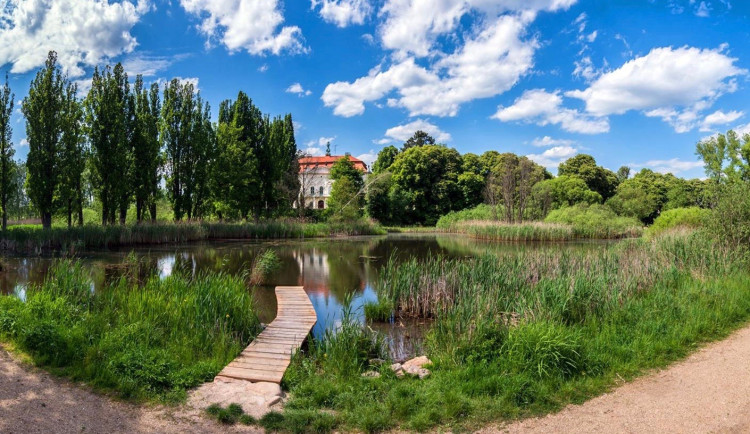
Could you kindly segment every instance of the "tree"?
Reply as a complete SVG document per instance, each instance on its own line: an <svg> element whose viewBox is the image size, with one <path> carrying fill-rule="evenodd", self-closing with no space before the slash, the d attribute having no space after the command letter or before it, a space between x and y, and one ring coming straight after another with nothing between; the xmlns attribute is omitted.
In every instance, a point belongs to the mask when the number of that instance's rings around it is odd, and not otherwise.
<svg viewBox="0 0 750 434"><path fill-rule="evenodd" d="M86 163L86 152L84 146L85 139L84 130L84 115L83 108L77 98L78 89L76 84L68 83L65 90L63 111L61 170L58 191L58 199L60 207L66 211L68 228L72 226L72 216L74 211L77 215L77 222L79 226L83 225L83 173Z"/></svg>
<svg viewBox="0 0 750 434"><path fill-rule="evenodd" d="M43 228L50 229L54 210L54 197L59 182L60 172L61 137L64 120L64 98L67 79L63 75L57 61L57 53L50 52L44 66L35 76L31 83L28 96L23 99L22 111L26 119L26 129L29 148L27 159L27 180L29 197L41 216Z"/></svg>
<svg viewBox="0 0 750 434"><path fill-rule="evenodd" d="M6 231L7 227L8 211L8 203L13 190L13 173L15 169L13 159L14 151L12 141L12 129L10 123L14 105L14 100L15 96L11 91L8 81L8 75L6 74L4 86L0 90L0 207L2 210L2 230Z"/></svg>
<svg viewBox="0 0 750 434"><path fill-rule="evenodd" d="M602 203L602 198L600 194L589 189L588 185L580 178L576 176L563 175L555 178L544 180L534 185L531 192L531 201L534 203L537 210L538 217L543 218L553 209L562 207L575 205L580 203L593 204Z"/></svg>
<svg viewBox="0 0 750 434"><path fill-rule="evenodd" d="M618 180L618 184L628 179L630 175L631 170L630 167L626 166L621 166L618 170L616 174Z"/></svg>
<svg viewBox="0 0 750 434"><path fill-rule="evenodd" d="M333 181L328 207L333 218L345 220L355 220L362 216L363 197L362 192L364 186L363 173L355 167L353 162L348 155L335 161L330 170L330 177Z"/></svg>
<svg viewBox="0 0 750 434"><path fill-rule="evenodd" d="M133 181L133 187L136 205L136 219L139 223L144 220L148 210L152 221L156 221L156 201L158 194L160 177L159 170L161 163L161 146L159 140L159 117L161 109L158 83L153 83L149 89L144 88L142 75L137 75L133 91L135 102L135 122L133 134L133 158L134 162Z"/></svg>
<svg viewBox="0 0 750 434"><path fill-rule="evenodd" d="M717 184L740 181L750 181L750 134L746 134L741 138L731 129L725 134L718 134L697 143L696 148L696 153L704 162L707 176Z"/></svg>
<svg viewBox="0 0 750 434"><path fill-rule="evenodd" d="M101 73L95 67L91 88L85 102L88 134L91 147L91 157L92 175L97 195L102 205L102 225L114 224L119 210L119 222L124 225L132 191L132 177L134 164L132 148L138 134L134 133L134 102L129 89L128 76L119 62L114 68L106 67Z"/></svg>
<svg viewBox="0 0 750 434"><path fill-rule="evenodd" d="M458 177L461 172L462 159L460 154L455 150L442 145L425 145L410 148L398 155L391 168L393 185L390 195L393 217L395 221L401 224L419 224L434 225L439 217L451 211L461 209L464 201L463 195L458 182Z"/></svg>
<svg viewBox="0 0 750 434"><path fill-rule="evenodd" d="M526 217L526 212L531 196L533 186L544 179L546 175L546 170L526 157L519 157L512 153L496 154L487 160L495 163L491 169L488 177L485 197L491 201L499 201L503 206L506 222L523 221ZM490 202L495 207L497 203Z"/></svg>
<svg viewBox="0 0 750 434"><path fill-rule="evenodd" d="M582 179L588 185L589 189L600 194L604 200L614 195L618 184L618 178L616 174L611 171L596 165L596 161L592 156L585 154L579 154L561 163L558 169L558 175L565 175L576 176Z"/></svg>
<svg viewBox="0 0 750 434"><path fill-rule="evenodd" d="M378 156L372 167L372 173L375 174L381 173L388 170L395 160L395 159L399 153L398 149L394 146L391 145L384 148L378 153Z"/></svg>
<svg viewBox="0 0 750 434"><path fill-rule="evenodd" d="M392 222L391 207L391 202L389 196L392 184L392 174L387 171L375 174L374 172L368 180L368 186L366 196L366 211L368 216L385 224L389 224Z"/></svg>
<svg viewBox="0 0 750 434"><path fill-rule="evenodd" d="M434 138L432 136L421 130L417 130L411 138L410 138L403 144L402 151L405 151L411 148L416 147L427 145L433 145L436 143Z"/></svg>

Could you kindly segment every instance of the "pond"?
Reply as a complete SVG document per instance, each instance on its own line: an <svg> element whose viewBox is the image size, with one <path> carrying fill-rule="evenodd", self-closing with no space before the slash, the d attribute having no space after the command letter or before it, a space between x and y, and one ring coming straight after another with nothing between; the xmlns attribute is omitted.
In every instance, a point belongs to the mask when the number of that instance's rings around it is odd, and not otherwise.
<svg viewBox="0 0 750 434"><path fill-rule="evenodd" d="M327 328L336 326L342 318L344 298L351 297L351 311L360 321L364 321L363 305L378 300L374 285L380 270L392 255L397 262L414 257L421 258L437 254L447 257L473 256L494 251L545 248L598 248L599 243L518 244L477 241L462 235L440 234L393 234L386 236L301 240L247 241L235 241L200 243L171 246L153 246L128 249L86 252L78 257L89 270L95 291L118 274L117 266L132 252L147 263L163 278L177 272L190 275L203 272L218 271L235 274L249 273L256 257L265 250L273 250L281 260L281 268L265 277L261 285L253 290L261 322L270 323L276 315L275 286L304 286L319 319L312 333L319 338ZM26 286L42 282L54 258L48 257L4 257L8 269L0 274L0 293L25 297ZM390 324L372 324L371 326L385 335L392 355L397 361L420 351L425 323L397 320Z"/></svg>

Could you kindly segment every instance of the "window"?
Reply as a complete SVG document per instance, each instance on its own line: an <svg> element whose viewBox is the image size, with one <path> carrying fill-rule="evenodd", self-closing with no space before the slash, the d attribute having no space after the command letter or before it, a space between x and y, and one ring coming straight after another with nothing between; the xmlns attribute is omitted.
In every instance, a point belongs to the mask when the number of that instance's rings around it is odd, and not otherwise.
<svg viewBox="0 0 750 434"><path fill-rule="evenodd" d="M324 201L323 200L319 200L321 201L318 201L318 209L324 209L325 205Z"/></svg>
<svg viewBox="0 0 750 434"><path fill-rule="evenodd" d="M322 195L324 194L324 187L322 186L320 187L319 188L319 194Z"/></svg>
<svg viewBox="0 0 750 434"><path fill-rule="evenodd" d="M310 191L311 195L314 195L315 193L315 187L310 187Z"/></svg>

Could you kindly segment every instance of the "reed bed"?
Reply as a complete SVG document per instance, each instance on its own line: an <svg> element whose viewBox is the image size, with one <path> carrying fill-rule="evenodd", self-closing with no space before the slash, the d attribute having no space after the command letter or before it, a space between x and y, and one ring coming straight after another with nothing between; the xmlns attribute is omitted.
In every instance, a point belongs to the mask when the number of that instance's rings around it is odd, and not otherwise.
<svg viewBox="0 0 750 434"><path fill-rule="evenodd" d="M57 262L42 285L28 288L25 302L13 296L0 296L0 339L10 342L30 355L35 363L74 380L84 381L97 388L127 399L163 402L176 402L185 398L187 389L210 380L246 346L260 332L260 324L253 307L253 301L242 278L219 274L188 279L177 275L161 280L154 276L142 285L134 284L126 277L94 293L89 278L80 264L66 260Z"/></svg>
<svg viewBox="0 0 750 434"><path fill-rule="evenodd" d="M28 225L12 227L0 236L0 251L24 254L34 254L50 251L74 252L88 249L109 248L137 245L172 244L208 240L312 238L319 237L386 234L382 228L368 221L336 223L301 223L293 221L272 221L249 223L195 222L183 223L148 223L136 225L116 225L112 226L86 225L79 227L54 227L46 231L39 226Z"/></svg>
<svg viewBox="0 0 750 434"><path fill-rule="evenodd" d="M697 344L724 336L750 318L750 276L746 255L718 244L703 232L671 232L651 240L628 240L590 251L567 251L559 249L506 251L474 258L450 259L439 257L397 264L393 259L385 265L376 284L381 306L392 306L392 316L431 318L425 344L426 354L432 361L432 375L424 380L400 379L372 362L353 372L339 372L329 366L356 357L351 351L328 356L314 353L296 362L286 380L293 397L286 407L295 411L326 409L337 415L339 429L355 429L368 432L395 429L430 430L471 430L489 422L547 413L606 391L623 378L628 380L647 370L663 366L688 354ZM380 377L362 377L360 373L368 370L380 372Z"/></svg>

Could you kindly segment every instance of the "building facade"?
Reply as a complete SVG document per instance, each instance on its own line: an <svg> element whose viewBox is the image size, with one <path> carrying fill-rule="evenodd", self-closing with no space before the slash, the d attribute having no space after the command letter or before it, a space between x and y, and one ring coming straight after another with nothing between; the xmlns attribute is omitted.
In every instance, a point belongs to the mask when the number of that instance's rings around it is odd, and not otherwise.
<svg viewBox="0 0 750 434"><path fill-rule="evenodd" d="M303 157L299 159L300 171L299 175L300 185L300 191L298 203L304 203L304 207L315 209L327 209L333 181L330 177L330 169L336 161L342 158L347 158L354 163L354 167L364 172L365 177L368 172L368 167L363 161L347 154L346 156ZM299 206L295 203L295 207Z"/></svg>

